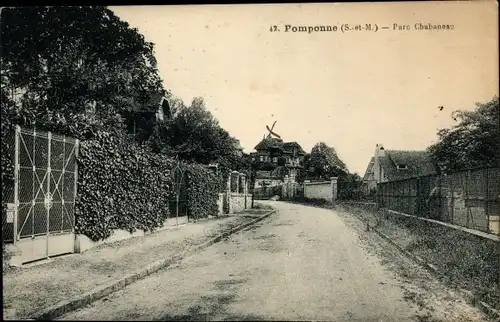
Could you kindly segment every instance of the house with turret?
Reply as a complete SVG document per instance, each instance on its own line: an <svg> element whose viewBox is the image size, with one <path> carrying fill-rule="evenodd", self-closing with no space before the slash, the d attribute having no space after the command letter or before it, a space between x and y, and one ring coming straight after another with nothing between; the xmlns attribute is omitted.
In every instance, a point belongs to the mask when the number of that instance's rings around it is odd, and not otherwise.
<svg viewBox="0 0 500 322"><path fill-rule="evenodd" d="M249 157L256 170L256 187L267 186L272 186L281 184L285 175L287 175L291 178L296 178L303 167L306 153L300 145L296 141L284 142L281 138L268 136L263 138L254 148L256 152L250 153Z"/></svg>

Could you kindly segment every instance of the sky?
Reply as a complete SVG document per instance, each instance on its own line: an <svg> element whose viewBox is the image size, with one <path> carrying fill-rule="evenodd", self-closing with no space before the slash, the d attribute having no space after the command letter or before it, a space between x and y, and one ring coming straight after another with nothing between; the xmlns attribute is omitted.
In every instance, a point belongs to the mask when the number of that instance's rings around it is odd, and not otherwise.
<svg viewBox="0 0 500 322"><path fill-rule="evenodd" d="M386 149L421 150L437 140L437 129L453 126L452 111L459 109L473 109L476 102L486 102L498 95L498 8L496 2L447 2L301 4L273 4L109 7L121 18L144 35L146 40L154 43L159 72L167 89L189 104L194 97L203 96L208 108L224 128L240 141L246 152L251 152L267 131L265 126L277 121L274 131L286 141L296 141L308 152L320 141L334 147L351 172L364 173L377 144L382 144ZM337 26L337 31L317 32L285 32L285 26ZM415 30L415 23L454 25L453 30ZM363 25L377 25L377 31L341 31L342 24ZM409 25L410 30L394 28L394 24L401 26ZM269 31L274 24L280 31Z"/></svg>

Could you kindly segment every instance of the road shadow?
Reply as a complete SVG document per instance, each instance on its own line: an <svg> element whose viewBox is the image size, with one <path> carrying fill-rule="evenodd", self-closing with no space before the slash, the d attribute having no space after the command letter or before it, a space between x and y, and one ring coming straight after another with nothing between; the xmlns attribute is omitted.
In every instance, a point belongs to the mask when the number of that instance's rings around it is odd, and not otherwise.
<svg viewBox="0 0 500 322"><path fill-rule="evenodd" d="M235 302L236 298L235 294L225 294L220 294L209 296L202 296L199 300L186 310L186 312L181 314L167 314L158 320L165 321L207 321L211 320L234 321L257 321L270 320L267 318L252 314L235 314L228 311L227 306L231 303Z"/></svg>

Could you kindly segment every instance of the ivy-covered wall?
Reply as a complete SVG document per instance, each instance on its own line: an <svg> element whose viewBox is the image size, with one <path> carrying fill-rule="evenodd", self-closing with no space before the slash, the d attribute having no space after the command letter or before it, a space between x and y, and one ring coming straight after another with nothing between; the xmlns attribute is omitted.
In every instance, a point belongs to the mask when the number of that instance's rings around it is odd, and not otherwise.
<svg viewBox="0 0 500 322"><path fill-rule="evenodd" d="M188 183L187 187L188 197L188 211L190 215L190 218L195 219L206 218L209 216L218 216L218 206L217 202L219 197L220 186L222 182L219 177L210 170L205 167L195 164L186 165Z"/></svg>
<svg viewBox="0 0 500 322"><path fill-rule="evenodd" d="M104 239L110 236L113 229L121 229L131 231L140 229L148 231L161 226L169 216L169 200L173 198L172 177L173 160L162 156L130 142L105 133L99 133L95 139L81 142L78 161L78 178L76 206L75 212L76 218L76 232L84 234L94 240Z"/></svg>

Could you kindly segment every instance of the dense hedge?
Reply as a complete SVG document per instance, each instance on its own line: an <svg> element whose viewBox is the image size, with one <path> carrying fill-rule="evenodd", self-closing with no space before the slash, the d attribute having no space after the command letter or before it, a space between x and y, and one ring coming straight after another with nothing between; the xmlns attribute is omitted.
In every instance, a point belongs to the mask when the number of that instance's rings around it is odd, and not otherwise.
<svg viewBox="0 0 500 322"><path fill-rule="evenodd" d="M105 133L101 133L94 139L83 142L80 147L78 162L79 166L78 177L78 190L76 204L76 232L84 234L94 240L104 239L110 236L112 229L121 229L131 231L136 229L151 230L160 226L169 215L169 201L172 197L172 170L174 161L139 146Z"/></svg>
<svg viewBox="0 0 500 322"><path fill-rule="evenodd" d="M188 182L187 195L188 193L188 211L190 218L195 219L206 218L209 216L216 216L218 213L218 204L217 206L218 195L222 181L219 176L215 175L212 171L200 165L194 164L186 165L186 169Z"/></svg>
<svg viewBox="0 0 500 322"><path fill-rule="evenodd" d="M76 204L76 232L84 234L94 240L104 239L110 236L113 229L121 229L131 231L138 229L149 231L161 226L169 216L169 201L175 199L174 182L174 170L177 161L128 141L103 132L95 138L81 143L78 161L79 166L78 177L78 190ZM205 218L218 215L218 194L224 181L204 165L180 163L179 165L186 175L188 212L190 219Z"/></svg>

